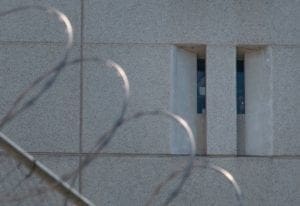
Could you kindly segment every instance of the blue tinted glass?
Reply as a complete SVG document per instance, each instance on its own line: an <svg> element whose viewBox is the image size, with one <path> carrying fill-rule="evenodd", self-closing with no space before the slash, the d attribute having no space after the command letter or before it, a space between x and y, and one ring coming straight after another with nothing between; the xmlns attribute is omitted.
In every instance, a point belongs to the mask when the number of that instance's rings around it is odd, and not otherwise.
<svg viewBox="0 0 300 206"><path fill-rule="evenodd" d="M205 108L205 72L205 60L203 59L198 59L197 64L197 112L199 113L203 113L203 111Z"/></svg>
<svg viewBox="0 0 300 206"><path fill-rule="evenodd" d="M245 112L245 88L244 71L244 61L240 60L238 60L237 63L237 77L236 75L237 81L237 113L240 114L244 114Z"/></svg>

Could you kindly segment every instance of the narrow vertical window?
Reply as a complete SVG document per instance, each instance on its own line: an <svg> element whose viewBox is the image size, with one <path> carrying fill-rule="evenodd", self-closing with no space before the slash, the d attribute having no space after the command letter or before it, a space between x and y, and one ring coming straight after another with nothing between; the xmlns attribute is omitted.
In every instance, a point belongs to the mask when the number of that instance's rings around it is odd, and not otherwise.
<svg viewBox="0 0 300 206"><path fill-rule="evenodd" d="M203 59L198 59L197 62L197 112L200 113L204 113L205 111L205 94L206 90L205 85L206 85L205 80L205 60Z"/></svg>
<svg viewBox="0 0 300 206"><path fill-rule="evenodd" d="M237 114L245 114L245 83L244 66L244 61L242 60L237 60L237 72L236 76L237 80L237 90L236 88L237 94Z"/></svg>

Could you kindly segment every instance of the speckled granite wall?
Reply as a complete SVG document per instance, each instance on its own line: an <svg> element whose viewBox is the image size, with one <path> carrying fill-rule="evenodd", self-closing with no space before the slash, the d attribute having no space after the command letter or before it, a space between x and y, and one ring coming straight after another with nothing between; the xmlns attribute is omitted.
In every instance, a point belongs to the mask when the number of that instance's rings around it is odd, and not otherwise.
<svg viewBox="0 0 300 206"><path fill-rule="evenodd" d="M209 161L219 164L234 174L244 193L246 205L280 206L284 205L295 206L300 205L300 126L300 87L300 55L300 0L255 0L251 1L237 0L218 0L214 1L198 0L155 0L151 1L139 0L45 0L41 1L35 0L18 1L14 0L1 0L0 5L0 12L20 5L36 3L51 5L66 13L73 23L75 34L75 42L71 57L92 56L112 59L124 67L130 80L132 95L128 115L140 110L163 109L172 109L186 117L191 124L195 125L200 122L186 105L193 105L193 101L176 104L173 94L180 92L176 97L184 97L197 98L185 81L175 87L173 82L182 80L178 75L174 79L175 70L183 66L191 67L195 62L196 54L178 50L177 46L188 45L206 47L206 56L208 75L207 143L201 150L207 150L209 157L197 157L196 162ZM118 77L108 74L104 68L91 63L84 63L67 68L60 76L54 86L33 107L6 126L2 131L27 150L31 152L60 174L63 168L78 165L80 157L86 155L98 136L107 129L117 114L121 101L121 87ZM146 118L144 120L130 124L118 131L112 142L98 158L80 176L78 187L88 197L99 205L141 205L148 196L152 187L162 179L166 173L183 162L184 156L171 156L173 127L165 120ZM34 11L3 18L0 22L0 43L0 115L4 114L20 90L54 62L64 50L64 31L57 21L46 17L40 12ZM269 119L273 135L268 137L273 146L272 152L265 154L253 152L252 156L236 157L239 147L246 146L247 141L238 141L234 89L236 47L250 49L253 45L269 49L270 82L271 90L270 96L271 108ZM196 169L178 197L171 205L234 205L234 193L221 177L214 173ZM193 72L183 74L186 80L192 77ZM178 90L178 86L183 85L182 90Z"/></svg>

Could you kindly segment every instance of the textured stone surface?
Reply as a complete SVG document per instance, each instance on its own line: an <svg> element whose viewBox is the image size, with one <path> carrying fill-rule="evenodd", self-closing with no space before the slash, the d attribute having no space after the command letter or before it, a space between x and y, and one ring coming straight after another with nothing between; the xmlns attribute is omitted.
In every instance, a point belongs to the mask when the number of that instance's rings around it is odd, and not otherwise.
<svg viewBox="0 0 300 206"><path fill-rule="evenodd" d="M206 154L207 150L207 146L206 129L206 115L204 114L198 114L197 120L198 118L198 124L197 122L198 129L196 137L197 146L198 150L198 154Z"/></svg>
<svg viewBox="0 0 300 206"><path fill-rule="evenodd" d="M131 115L136 112L160 109L169 109L170 101L171 80L170 76L171 64L171 55L172 47L166 46L123 45L100 45L98 46L85 46L84 51L84 55L88 57L95 56L105 59L111 59L122 66L127 74L130 82L131 92L130 104L128 108L127 116ZM121 110L122 100L124 96L120 79L111 69L91 63L84 63L83 102L83 145L84 151L90 151L99 136L109 129L118 116ZM117 152L170 153L169 145L170 143L170 125L168 120L160 117L147 117L131 122L123 126L115 135L114 139L104 151Z"/></svg>
<svg viewBox="0 0 300 206"><path fill-rule="evenodd" d="M231 46L221 46L207 45L206 64L206 106L207 112L206 116L207 120L207 154L236 154L237 150L237 126L236 109L236 56L235 47Z"/></svg>
<svg viewBox="0 0 300 206"><path fill-rule="evenodd" d="M54 152L52 151L73 152L79 151L79 84L79 65L74 65L62 71L51 88L43 94L39 100L31 107L20 114L3 128L3 132L10 138L25 149L29 151ZM52 66L53 66L64 49L62 46L21 44L15 45L4 45L0 47L0 58L1 64L0 69L1 73L0 86L1 101L0 106L0 113L2 118L10 108L17 95L35 79ZM27 101L42 88L39 85L26 99ZM78 48L74 48L71 57L78 56Z"/></svg>
<svg viewBox="0 0 300 206"><path fill-rule="evenodd" d="M73 171L79 166L79 157L65 156L40 156L36 158L40 161L53 172L60 177ZM53 190L50 187L50 192L44 196L42 196L42 200L35 204L43 205L47 206L48 205L62 205L65 203L66 199L61 195L57 192ZM78 191L79 189L79 184L78 177L75 181L69 180L71 181L67 181L70 186ZM72 203L69 199L67 205L72 205ZM26 205L24 201L24 206Z"/></svg>
<svg viewBox="0 0 300 206"><path fill-rule="evenodd" d="M151 158L134 158L118 157L114 158L108 157L98 158L84 171L82 178L83 181L82 190L84 194L98 205L142 205L149 196L154 187L158 184L160 180L167 176L170 171L172 165L176 164L173 158L170 162L165 159L158 159L154 160Z"/></svg>
<svg viewBox="0 0 300 206"><path fill-rule="evenodd" d="M270 35L271 33L271 38L274 39L274 44L288 44L288 42L292 42L296 45L300 45L300 22L298 21L300 17L299 9L300 7L300 1L298 0L292 0L287 2L280 0L274 0L276 1L272 1L270 8L270 13L271 15L269 16L271 24L272 25Z"/></svg>
<svg viewBox="0 0 300 206"><path fill-rule="evenodd" d="M48 186L46 182L42 181L42 179L34 173L26 178L26 175L30 174L30 171L22 165L18 165L19 162L15 161L10 157L6 155L0 154L0 163L1 167L0 172L1 182L0 191L1 201L1 205L13 205L17 204L22 206L31 205L63 205L65 198L52 188ZM38 156L37 159L39 160L57 175L60 176L67 173L72 171L78 167L79 159L78 157L71 157L53 156L51 157L42 155L44 156ZM14 195L14 199L15 197L19 201L11 202L4 201L5 197L3 196L6 192L10 195ZM72 188L78 189L78 181L76 181ZM34 195L38 190L45 192L38 195ZM28 192L33 195L26 198L22 196L28 194ZM10 197L7 194L6 197Z"/></svg>
<svg viewBox="0 0 300 206"><path fill-rule="evenodd" d="M272 97L272 61L269 49L262 49L248 52L245 55L245 155L273 155L273 125L272 106L273 102Z"/></svg>
<svg viewBox="0 0 300 206"><path fill-rule="evenodd" d="M244 155L245 153L245 115L243 114L238 114L237 117L237 154L240 155Z"/></svg>
<svg viewBox="0 0 300 206"><path fill-rule="evenodd" d="M300 48L298 47L295 48L291 47L277 47L272 47L273 71L273 115L274 127L273 125L274 133L274 155L300 155L300 141L299 137L300 131L300 112L299 108L300 104L300 86L299 82L300 78Z"/></svg>
<svg viewBox="0 0 300 206"><path fill-rule="evenodd" d="M87 168L83 174L83 192L97 204L104 205L142 205L151 193L153 187L161 181L175 168L177 168L184 163L184 157L175 158L161 157L100 157ZM196 165L204 161L219 165L223 167L232 173L242 189L244 197L244 205L247 206L295 205L299 205L299 190L297 190L299 183L299 159L290 160L284 159L258 158L233 158L198 158ZM196 168L187 182L182 191L171 205L223 205L223 206L236 204L234 192L233 188L226 179L217 172L198 168ZM157 205L164 199L170 190L175 185L176 180L166 186L161 195L159 195Z"/></svg>
<svg viewBox="0 0 300 206"><path fill-rule="evenodd" d="M86 0L84 7L85 8L84 17L85 41L90 42L104 43L102 42L125 43L131 42L140 43L204 43L210 44L215 43L258 44L270 44L274 43L287 44L299 44L300 40L299 33L299 24L297 20L300 18L299 14L300 2L297 0L292 0L287 2L278 0L274 1L265 0L245 1L226 0L222 1L188 1L157 0L153 1L121 0L108 1L102 0Z"/></svg>
<svg viewBox="0 0 300 206"><path fill-rule="evenodd" d="M218 164L232 172L242 189L245 199L245 206L279 206L283 205L300 206L299 145L299 89L300 0L254 0L250 1L234 0L218 0L214 1L198 0L183 1L165 0L142 1L136 0L74 0L70 1L48 0L28 0L24 1L10 0L2 0L0 4L0 12L21 5L36 3L41 4L46 3L58 8L69 16L75 28L75 41L80 42L81 1L84 5L84 55L110 58L123 66L128 74L132 90L132 97L127 115L143 110L162 109L172 109L173 72L177 67L176 46L201 45L208 45L207 56L208 76L213 74L207 89L212 89L208 98L209 103L208 126L204 115L198 118L200 131L203 126L208 128L208 154L221 154L214 157L197 157L196 164L205 161ZM87 152L95 143L96 138L109 127L119 112L122 98L121 85L117 76L103 72L100 65L85 62L82 69L83 79L83 103L80 107L80 78L79 65L68 69L61 74L54 86L32 108L19 116L4 128L3 132L27 150L43 153L38 158L59 175L78 166L78 157L79 147L80 119L83 119L83 152ZM153 188L175 168L181 167L186 157L159 155L154 153L170 153L172 142L172 127L168 121L152 117L138 120L128 124L117 132L113 140L104 151L118 153L114 155L106 154L96 159L82 174L82 190L98 205L142 205L149 196ZM3 116L19 91L45 69L49 67L63 49L60 45L65 39L63 27L54 19L46 17L42 12L32 11L1 18L0 42L0 115ZM234 74L236 57L235 50L236 45L247 49L260 45L269 47L269 60L266 64L271 66L271 75L265 74L264 78L270 78L271 92L261 89L260 94L272 95L272 117L272 129L273 157L219 157L230 154L236 155L236 145L241 155L246 143L244 139L235 139L245 129L242 124L236 124L235 78ZM234 193L228 182L217 173L195 168L191 177L176 200L170 205L235 205ZM38 199L30 200L23 205L60 205L59 197L49 203ZM172 182L160 195L154 205L159 205L176 183ZM183 53L178 56L184 58L178 62L192 68L192 57ZM2 167L3 161L0 157L0 175L9 167ZM194 109L182 103L184 113ZM61 157L56 156L46 157L48 152L52 153L60 152ZM151 155L124 153L153 153ZM78 47L73 55L79 56ZM0 183L0 196L4 186ZM188 97L191 93L185 93L183 97ZM82 105L83 111L82 118L80 110ZM54 198L50 193L47 198ZM222 72L228 67L230 71Z"/></svg>
<svg viewBox="0 0 300 206"><path fill-rule="evenodd" d="M232 174L242 190L244 200L243 202L245 206L258 205L272 205L272 202L270 198L271 190L271 175L272 165L270 159L264 158L259 159L259 158L217 158L208 158L207 161L211 163L222 167L227 170ZM199 175L203 180L199 182L198 178L192 179L191 183L197 181L200 189L200 196L197 192L201 199L197 202L202 202L202 197L205 201L205 205L237 205L237 203L232 185L219 173L209 170L195 169L194 176L198 171ZM192 191L199 191L189 188L186 194L188 199ZM196 164L202 161L204 159L199 159ZM207 172L202 175L203 171Z"/></svg>
<svg viewBox="0 0 300 206"><path fill-rule="evenodd" d="M1 27L0 34L0 41L16 41L53 42L64 42L66 38L64 26L56 17L45 12L39 10L35 10L31 9L13 13L7 16L1 17L0 26ZM74 29L75 41L78 42L80 41L81 13L81 5L80 0L65 1L53 0L28 0L24 1L12 0L1 0L0 13L8 10L16 8L21 6L34 5L39 5L50 6L55 8L66 14L70 20Z"/></svg>
<svg viewBox="0 0 300 206"><path fill-rule="evenodd" d="M58 176L61 177L64 175L70 174L72 172L79 167L79 157L74 156L54 155L40 155L36 154L33 156L37 159L54 173ZM79 188L79 184L78 177L75 182L73 182L70 180L66 181L73 187L78 190Z"/></svg>
<svg viewBox="0 0 300 206"><path fill-rule="evenodd" d="M273 162L272 183L272 195L273 205L276 206L286 205L290 205L294 206L299 205L300 201L300 192L299 188L300 182L299 174L300 168L300 160L298 159L291 159L284 158L280 159L274 159Z"/></svg>

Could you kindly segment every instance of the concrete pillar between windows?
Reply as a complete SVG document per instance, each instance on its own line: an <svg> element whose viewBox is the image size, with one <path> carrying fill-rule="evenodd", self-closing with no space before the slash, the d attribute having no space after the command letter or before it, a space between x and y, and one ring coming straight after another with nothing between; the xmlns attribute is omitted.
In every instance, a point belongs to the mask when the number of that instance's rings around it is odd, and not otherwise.
<svg viewBox="0 0 300 206"><path fill-rule="evenodd" d="M271 56L269 55L270 51L267 49L260 49L245 53L245 155L272 155L273 151L273 142L272 137L273 137L272 114L272 70L271 66L272 62Z"/></svg>
<svg viewBox="0 0 300 206"><path fill-rule="evenodd" d="M236 49L234 46L230 46L208 45L206 49L206 102L207 112L206 116L207 122L207 155L236 155L237 151L237 129L236 106Z"/></svg>

